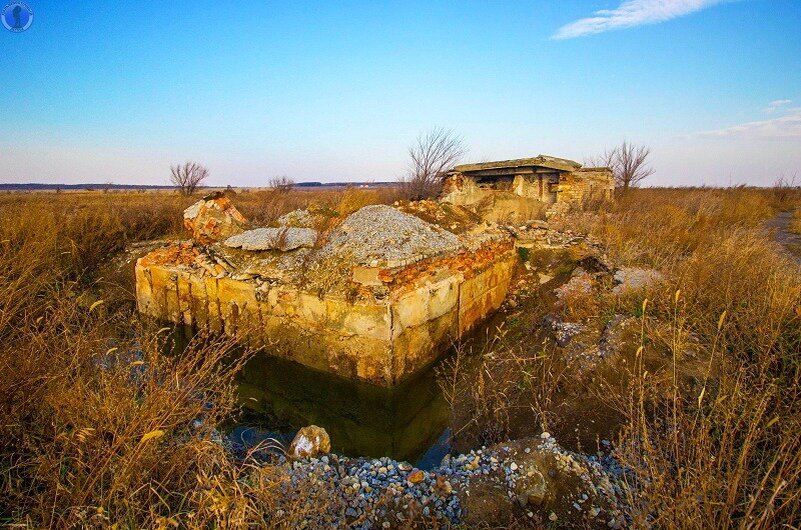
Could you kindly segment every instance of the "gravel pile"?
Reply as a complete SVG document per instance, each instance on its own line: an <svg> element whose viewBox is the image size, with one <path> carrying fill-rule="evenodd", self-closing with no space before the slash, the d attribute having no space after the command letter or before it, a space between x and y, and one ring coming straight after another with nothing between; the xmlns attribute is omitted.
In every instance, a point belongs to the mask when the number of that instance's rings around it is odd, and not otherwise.
<svg viewBox="0 0 801 530"><path fill-rule="evenodd" d="M357 528L361 529L396 528L411 520L421 516L428 522L437 521L440 526L449 526L460 519L461 513L459 499L450 482L441 477L438 481L434 474L421 471L404 462L398 462L385 457L376 459L348 458L331 455L311 459L284 463L290 470L290 480L284 492L291 499L301 495L314 505L317 498L328 498L328 505L339 506L338 510L313 510L301 526L309 528Z"/></svg>
<svg viewBox="0 0 801 530"><path fill-rule="evenodd" d="M324 258L333 257L356 264L372 266L411 263L424 257L459 249L459 242L457 236L443 229L428 223L412 215L404 213L392 207L383 205L371 205L358 210L342 222L330 235L328 243L321 249L320 257Z"/></svg>
<svg viewBox="0 0 801 530"><path fill-rule="evenodd" d="M281 455L277 463L287 471L289 479L281 489L287 499L306 498L308 513L300 527L311 528L327 527L368 529L405 527L413 521L426 521L427 526L449 527L464 522L465 508L462 501L478 488L493 491L500 508L507 511L512 506L519 506L520 486L528 481L527 468L542 455L550 455L556 466L554 476L573 477L584 485L576 496L562 499L565 504L557 513L545 511L551 521L567 522L565 514L611 528L621 528L627 523L620 509L612 508L624 497L618 482L624 472L611 457L584 456L565 450L546 432L540 438L508 443L480 449L456 456L446 456L438 467L429 471L422 471L405 462L399 462L386 457L373 459L344 457L333 454L316 458L292 461ZM314 509L324 498L329 510ZM527 516L532 519L537 507L527 506Z"/></svg>
<svg viewBox="0 0 801 530"><path fill-rule="evenodd" d="M314 216L306 209L298 209L285 214L278 218L278 224L282 226L310 228L314 225Z"/></svg>

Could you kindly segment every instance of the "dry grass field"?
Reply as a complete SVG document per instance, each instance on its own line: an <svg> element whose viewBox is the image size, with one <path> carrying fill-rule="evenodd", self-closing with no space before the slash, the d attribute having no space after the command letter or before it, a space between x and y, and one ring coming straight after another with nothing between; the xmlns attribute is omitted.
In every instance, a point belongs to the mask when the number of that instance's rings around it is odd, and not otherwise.
<svg viewBox="0 0 801 530"><path fill-rule="evenodd" d="M465 382L470 394L461 398L465 416L478 417L497 440L521 434L520 416L566 438L559 428L568 415L568 426L593 420L620 424L614 451L622 465L636 471L637 480L628 484L632 522L638 527L675 528L771 528L796 524L801 516L801 348L801 280L797 258L787 252L762 225L781 211L798 205L798 195L786 196L767 190L739 189L638 189L614 203L595 205L589 210L574 212L560 222L561 227L595 236L615 264L652 267L662 272L666 280L648 291L631 296L593 293L567 297L562 312L568 321L601 327L614 315L636 315L639 348L632 353L630 365L609 377L583 382L582 395L590 403L558 408L558 387L568 385L564 369L536 344L525 340L542 315L536 299L489 348L489 355L478 379ZM689 344L703 362L690 376L693 385L683 385L682 356ZM581 449L593 452L596 446L588 443Z"/></svg>
<svg viewBox="0 0 801 530"><path fill-rule="evenodd" d="M223 359L230 345L224 339L198 338L182 357L172 358L159 354L162 335L139 325L131 304L108 304L86 293L98 292L100 267L133 241L182 236L181 212L193 199L171 194L102 193L16 194L0 195L0 521L22 527L191 528L295 527L304 508L277 494L284 478L270 467L236 463L213 438L213 427L235 411L233 376L243 360L232 363ZM568 299L563 310L588 322L616 313L634 314L642 321L637 359L659 344L675 354L691 339L710 361L692 395L679 386L675 371L654 374L635 362L624 385L595 388L598 398L622 417L622 427L615 442L617 459L637 473L629 489L632 522L638 527L677 528L794 528L801 519L801 282L798 263L762 227L780 211L801 206L801 195L735 187L731 189L636 189L614 203L591 205L564 218L561 226L596 237L614 263L656 268L668 279L644 295ZM367 204L394 201L393 192L384 190L240 192L235 205L254 223L267 224L286 212L312 203L345 214ZM548 389L518 379L533 374L546 384L551 376L547 359L527 356L521 365L519 347L498 341L495 354L515 367L478 397L497 419L504 407L502 388L523 388L529 411L547 410ZM535 432L549 420L544 414L528 428ZM138 330L121 337L118 329Z"/></svg>

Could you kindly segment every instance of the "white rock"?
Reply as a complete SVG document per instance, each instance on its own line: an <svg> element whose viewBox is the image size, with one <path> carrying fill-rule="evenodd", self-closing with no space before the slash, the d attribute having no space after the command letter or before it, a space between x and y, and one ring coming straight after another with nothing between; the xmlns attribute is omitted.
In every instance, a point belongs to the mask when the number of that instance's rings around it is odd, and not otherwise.
<svg viewBox="0 0 801 530"><path fill-rule="evenodd" d="M653 284L665 278L659 271L652 269L647 269L628 267L623 267L615 271L614 280L616 284L612 291L617 295L626 291L641 289Z"/></svg>
<svg viewBox="0 0 801 530"><path fill-rule="evenodd" d="M288 455L293 458L310 458L322 454L326 454L331 452L331 447L329 435L323 428L314 425L310 425L299 430L289 447Z"/></svg>

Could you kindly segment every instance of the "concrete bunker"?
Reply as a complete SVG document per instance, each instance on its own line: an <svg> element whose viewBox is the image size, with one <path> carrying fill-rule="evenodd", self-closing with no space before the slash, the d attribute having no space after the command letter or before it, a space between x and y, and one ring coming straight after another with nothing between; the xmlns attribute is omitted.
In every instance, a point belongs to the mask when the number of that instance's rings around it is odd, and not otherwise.
<svg viewBox="0 0 801 530"><path fill-rule="evenodd" d="M436 360L445 346L460 337L503 304L517 259L512 238L507 231L481 224L459 235L398 209L382 205L365 206L325 233L319 233L310 227L297 227L297 219L312 217L306 212L292 216L294 226L263 227L245 231L245 220L223 194L213 194L187 209L183 220L195 239L160 248L138 259L136 266L136 294L139 311L158 319L235 336L246 344L265 348L268 353L341 376L387 386L394 385Z"/></svg>
<svg viewBox="0 0 801 530"><path fill-rule="evenodd" d="M543 155L531 158L461 165L455 167L444 176L444 185L441 200L456 205L468 207L486 219L495 222L523 222L541 218L547 214L557 212L573 204L592 198L610 198L614 189L614 178L609 168L583 168L579 162Z"/></svg>

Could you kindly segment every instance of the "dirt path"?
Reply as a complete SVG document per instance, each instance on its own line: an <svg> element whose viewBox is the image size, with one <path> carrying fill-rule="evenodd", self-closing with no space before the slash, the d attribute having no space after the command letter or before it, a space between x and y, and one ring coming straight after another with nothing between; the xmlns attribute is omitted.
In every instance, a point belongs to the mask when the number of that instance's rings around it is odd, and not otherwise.
<svg viewBox="0 0 801 530"><path fill-rule="evenodd" d="M787 249L788 253L798 262L801 263L801 235L795 233L790 231L789 227L794 211L783 211L765 224L766 229L773 231L775 240Z"/></svg>

